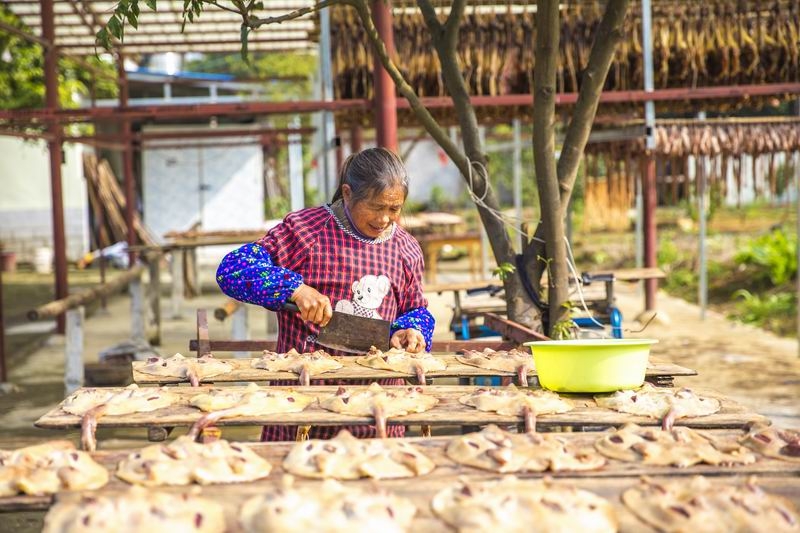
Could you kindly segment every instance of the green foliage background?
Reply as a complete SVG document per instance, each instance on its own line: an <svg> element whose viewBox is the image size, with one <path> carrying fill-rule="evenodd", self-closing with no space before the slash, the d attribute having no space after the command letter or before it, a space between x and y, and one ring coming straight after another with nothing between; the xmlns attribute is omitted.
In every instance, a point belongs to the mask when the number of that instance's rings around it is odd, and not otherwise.
<svg viewBox="0 0 800 533"><path fill-rule="evenodd" d="M42 46L0 29L0 106L5 109L35 108L44 106L45 94ZM89 97L92 80L92 74L69 58L59 59L59 93L60 105L65 108L73 108L78 105L73 99L73 95L78 94ZM95 84L95 93L97 98L111 98L117 94L114 65L97 58L89 58L88 62L99 70L106 72L108 76L96 77ZM0 9L0 21L29 33L34 33L22 23L4 4Z"/></svg>

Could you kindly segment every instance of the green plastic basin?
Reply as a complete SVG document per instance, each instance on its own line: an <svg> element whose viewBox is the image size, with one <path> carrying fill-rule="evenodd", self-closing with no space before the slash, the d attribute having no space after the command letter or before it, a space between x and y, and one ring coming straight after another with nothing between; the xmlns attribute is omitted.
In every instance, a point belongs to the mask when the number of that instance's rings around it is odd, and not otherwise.
<svg viewBox="0 0 800 533"><path fill-rule="evenodd" d="M529 342L524 344L531 348L539 381L542 387L557 392L589 393L608 392L639 387L644 383L651 345L659 341L652 339L582 339L580 340L546 341Z"/></svg>

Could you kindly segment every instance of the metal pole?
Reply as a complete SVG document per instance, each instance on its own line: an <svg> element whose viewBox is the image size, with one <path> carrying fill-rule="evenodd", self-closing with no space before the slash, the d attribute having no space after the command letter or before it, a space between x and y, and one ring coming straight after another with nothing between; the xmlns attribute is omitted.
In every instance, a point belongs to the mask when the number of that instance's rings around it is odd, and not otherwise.
<svg viewBox="0 0 800 533"><path fill-rule="evenodd" d="M523 216L522 211L523 207L522 196L522 163L521 120L515 117L512 122L513 126L513 164L512 169L514 198L515 214L517 219L517 223L522 224Z"/></svg>
<svg viewBox="0 0 800 533"><path fill-rule="evenodd" d="M124 188L126 204L125 213L125 220L127 228L127 240L129 248L135 246L137 242L134 220L135 206L136 202L133 163L133 139L130 119L122 118L121 123L121 135L124 143L123 158L123 166ZM119 107L128 108L128 85L124 62L124 56L118 52L117 62L119 93ZM129 268L133 268L136 261L136 253L129 250Z"/></svg>
<svg viewBox="0 0 800 533"><path fill-rule="evenodd" d="M323 111L321 128L322 144L320 154L324 176L323 181L323 194L326 201L331 199L335 186L335 182L338 171L331 152L332 140L336 136L334 114L330 111ZM333 78L332 69L330 23L330 13L328 9L319 10L320 21L320 68L322 95L322 101L329 102L334 100Z"/></svg>
<svg viewBox="0 0 800 533"><path fill-rule="evenodd" d="M53 233L53 248L55 263L55 299L59 300L68 297L67 265L64 222L63 199L61 168L63 162L62 139L63 134L60 124L54 120L48 124L48 132L50 136L48 143L51 184L52 217ZM49 111L53 112L59 108L58 82L58 49L50 44L55 42L54 11L54 0L40 0L42 24L42 36L48 44L44 49L45 100ZM61 313L57 318L57 333L65 334L65 316Z"/></svg>
<svg viewBox="0 0 800 533"><path fill-rule="evenodd" d="M350 145L351 153L356 153L362 151L363 141L363 129L360 125L356 125L351 127L350 138Z"/></svg>
<svg viewBox="0 0 800 533"><path fill-rule="evenodd" d="M653 100L646 100L645 105L646 151L646 163L644 167L644 177L642 189L643 199L643 235L644 247L643 260L646 267L657 267L656 248L656 227L655 212L657 204L656 189L655 138L654 134L655 122L655 109ZM642 0L642 32L644 64L644 91L651 94L654 90L652 46L652 13L650 0ZM645 310L654 310L656 305L657 280L648 278L645 282Z"/></svg>
<svg viewBox="0 0 800 533"><path fill-rule="evenodd" d="M705 320L706 316L708 293L706 245L707 230L706 211L707 207L706 198L706 174L704 156L697 155L696 162L698 201L699 239L699 274L698 297L700 308L700 319Z"/></svg>
<svg viewBox="0 0 800 533"><path fill-rule="evenodd" d="M288 150L289 168L290 210L295 211L304 208L304 187L303 160L301 136L298 134L291 134L288 136L289 146ZM300 127L300 119L297 115L293 121L293 125Z"/></svg>
<svg viewBox="0 0 800 533"><path fill-rule="evenodd" d="M794 155L795 181L796 187L795 201L796 207L796 216L797 258L798 272L796 273L797 283L797 300L800 304L800 151L796 151ZM797 315L797 326L798 348L798 356L800 356L800 313L796 309Z"/></svg>
<svg viewBox="0 0 800 533"><path fill-rule="evenodd" d="M375 57L373 68L374 99L373 103L376 127L376 141L377 145L397 152L398 148L397 133L397 115L396 111L397 103L394 83L377 57ZM393 56L395 52L393 37L392 18L392 6L390 0L374 0L371 5L372 9L372 17L378 33L385 45L389 57Z"/></svg>
<svg viewBox="0 0 800 533"><path fill-rule="evenodd" d="M2 282L2 268L0 268L0 384L7 382L8 378L5 357L5 326L3 312ZM0 251L2 251L2 247L0 247Z"/></svg>
<svg viewBox="0 0 800 533"><path fill-rule="evenodd" d="M83 327L85 315L85 310L84 306L80 306L66 311L65 316L66 327L65 350L65 373L64 377L65 391L67 396L82 386L84 375L84 369L83 354L84 342Z"/></svg>

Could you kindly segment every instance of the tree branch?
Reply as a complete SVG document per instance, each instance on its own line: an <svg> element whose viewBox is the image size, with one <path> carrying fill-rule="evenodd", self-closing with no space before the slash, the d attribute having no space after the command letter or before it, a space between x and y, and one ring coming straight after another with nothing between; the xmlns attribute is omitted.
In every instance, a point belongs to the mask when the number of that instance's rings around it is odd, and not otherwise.
<svg viewBox="0 0 800 533"><path fill-rule="evenodd" d="M381 39L371 17L371 11L364 0L356 0L348 3L356 10L376 55L394 82L399 92L409 103L411 108L422 125L451 159L463 175L469 175L469 162L465 155L461 152L456 144L452 142L447 134L421 102L418 97L389 56L384 43Z"/></svg>
<svg viewBox="0 0 800 533"><path fill-rule="evenodd" d="M249 18L244 22L251 28L255 29L263 25L272 24L277 24L298 18L308 14L316 12L324 8L335 5L354 5L350 0L324 0L312 6L299 9L283 15L264 18L253 17Z"/></svg>
<svg viewBox="0 0 800 533"><path fill-rule="evenodd" d="M436 15L435 9L429 0L418 0L417 4L423 16L425 22L432 34L432 38L438 38L438 36L442 31L442 26Z"/></svg>
<svg viewBox="0 0 800 533"><path fill-rule="evenodd" d="M218 8L244 17L246 16L246 11L244 12L238 9L233 9L221 4L215 0L205 0L205 2Z"/></svg>
<svg viewBox="0 0 800 533"><path fill-rule="evenodd" d="M451 10L445 24L445 40L448 48L455 52L458 42L458 37L459 29L464 13L466 6L466 0L453 0L451 7Z"/></svg>
<svg viewBox="0 0 800 533"><path fill-rule="evenodd" d="M629 0L609 0L606 6L606 10L597 29L587 65L582 75L578 99L573 109L570 122L566 134L557 168L560 191L560 204L564 211L570 200L583 152L589 137L598 106L601 93L617 47L624 37L623 30L624 19L628 8Z"/></svg>

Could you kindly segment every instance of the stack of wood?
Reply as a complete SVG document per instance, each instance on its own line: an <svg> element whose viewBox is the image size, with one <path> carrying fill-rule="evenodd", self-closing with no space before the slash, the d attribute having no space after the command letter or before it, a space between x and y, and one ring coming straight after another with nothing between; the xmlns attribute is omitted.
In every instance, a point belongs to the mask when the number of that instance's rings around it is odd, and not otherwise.
<svg viewBox="0 0 800 533"><path fill-rule="evenodd" d="M94 246L99 249L116 242L127 241L128 236L125 218L126 201L125 196L111 167L107 160L98 160L94 154L84 154L84 174L87 180L87 186L90 206L94 222L92 234ZM138 213L134 211L134 226L139 243L149 245L156 245L157 241L153 234L144 225Z"/></svg>
<svg viewBox="0 0 800 533"><path fill-rule="evenodd" d="M653 5L654 64L655 88L737 85L800 81L800 4L795 0L709 0L702 2L681 2L654 0ZM465 78L471 95L532 94L536 22L535 1L509 2L501 5L470 1L460 30L459 53ZM431 43L429 32L415 3L408 0L396 0L393 4L393 22L397 64L414 90L421 96L447 96L438 59ZM332 9L332 43L335 98L372 98L373 54L366 35L353 9L343 7ZM567 3L561 13L561 45L557 83L559 92L577 92L581 71L586 65L603 9L599 1ZM641 29L641 4L633 1L624 25L625 40L620 44L606 84L605 90L640 90L643 86L643 63ZM342 115L345 121L363 120L361 111ZM748 105L769 104L769 99L751 100ZM689 109L690 103L674 103L674 108ZM727 108L741 103L727 102Z"/></svg>

